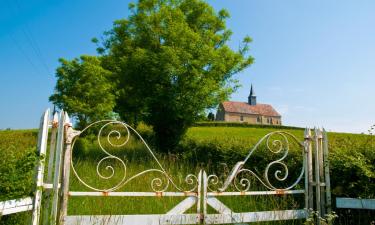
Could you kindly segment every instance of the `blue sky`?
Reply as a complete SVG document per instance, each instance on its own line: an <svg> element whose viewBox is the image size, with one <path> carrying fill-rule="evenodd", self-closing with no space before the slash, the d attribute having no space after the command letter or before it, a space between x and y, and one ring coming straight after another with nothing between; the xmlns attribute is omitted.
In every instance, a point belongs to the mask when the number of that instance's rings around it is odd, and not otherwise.
<svg viewBox="0 0 375 225"><path fill-rule="evenodd" d="M246 0L219 1L209 0L215 9L227 8L231 15L227 25L234 33L230 42L232 48L237 49L240 41L246 35L252 36L251 55L255 57L255 63L250 67L236 76L242 85L238 92L232 95L232 101L246 101L251 82L253 83L259 102L272 104L283 116L283 123L287 125L300 126L322 126L331 131L350 132L366 132L375 122L375 103L373 99L375 82L375 1L367 0L357 1L335 0L306 1ZM51 106L47 98L53 91L55 80L54 72L60 57L71 59L82 54L96 54L95 45L90 42L91 38L101 36L104 31L110 29L114 20L125 17L129 14L127 7L129 1L99 0L64 1L50 0L0 0L0 129L9 128L30 128L37 127L40 115L44 109Z"/></svg>

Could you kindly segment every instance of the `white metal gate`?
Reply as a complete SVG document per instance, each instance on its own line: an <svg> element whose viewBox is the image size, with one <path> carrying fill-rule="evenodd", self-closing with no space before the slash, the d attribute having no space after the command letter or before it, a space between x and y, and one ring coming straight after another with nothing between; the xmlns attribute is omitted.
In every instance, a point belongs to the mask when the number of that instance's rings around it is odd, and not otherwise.
<svg viewBox="0 0 375 225"><path fill-rule="evenodd" d="M317 211L321 215L331 212L331 204L328 155L328 144L326 132L315 128L313 136L309 129L305 129L304 140L300 141L293 135L284 131L275 131L266 135L251 149L244 160L236 163L229 174L222 181L216 174L207 174L205 170L200 170L198 174L190 174L184 179L189 188L181 188L168 173L144 140L135 129L125 123L117 121L97 121L81 131L74 130L67 114L62 111L50 121L49 109L42 116L40 128L38 146L41 157L37 172L37 186L32 204L33 216L32 224L37 225L43 220L43 224L131 224L235 224L265 221L300 219L307 218L311 210ZM68 200L77 196L104 196L129 197L133 196L142 197L185 197L182 201L165 214L133 215L67 215ZM72 158L72 149L79 136L93 126L103 124L98 132L98 143L105 156L97 164L97 174L103 179L109 178L101 174L98 168L105 161L110 159L118 161L125 171L124 177L111 188L101 189L89 184L77 173ZM100 143L102 134L106 128L113 125L122 127L128 134L125 142L114 146L123 146L128 142L131 131L141 140L158 167L145 170L130 177L126 177L126 162L120 158L106 151L106 147ZM230 198L234 196L260 196L263 195L304 195L304 205L299 209L250 212L235 212L218 198ZM276 160L268 163L261 176L258 171L254 171L248 162L253 154L261 146L265 147L268 153L278 156ZM294 181L286 185L282 183L290 178L288 167L285 162L291 146L297 147L300 151L302 161L300 170L296 172L297 176ZM129 182L151 172L161 175L152 179L150 191L146 192L125 191L118 191ZM76 177L89 191L70 191L70 175ZM48 137L50 137L50 143L48 165L48 174L44 174ZM250 184L255 181L260 183L266 190L252 190ZM111 135L122 135L118 130L112 130L106 133L108 142L113 145L109 139ZM215 213L208 212L209 206L214 209ZM41 207L43 203L43 216L41 216ZM110 171L115 167L106 166ZM53 128L48 133L48 127ZM162 183L162 177L166 182ZM275 182L281 186L274 185Z"/></svg>

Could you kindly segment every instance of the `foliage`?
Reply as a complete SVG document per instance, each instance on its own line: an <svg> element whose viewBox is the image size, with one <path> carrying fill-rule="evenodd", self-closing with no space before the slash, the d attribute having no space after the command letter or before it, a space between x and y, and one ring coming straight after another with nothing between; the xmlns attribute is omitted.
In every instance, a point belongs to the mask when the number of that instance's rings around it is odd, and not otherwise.
<svg viewBox="0 0 375 225"><path fill-rule="evenodd" d="M81 56L80 59L67 60L63 59L59 60L61 64L56 73L57 81L54 94L50 98L51 101L60 108L65 110L73 116L77 117L78 121L78 127L85 127L89 122L104 118L111 116L111 113L115 104L115 99L113 85L109 80L111 75L111 73L101 67L101 61L98 57L88 56Z"/></svg>
<svg viewBox="0 0 375 225"><path fill-rule="evenodd" d="M331 174L337 174L337 176L331 176L332 181L335 185L333 191L333 195L351 197L375 198L375 137L372 135L368 135L332 134L328 136L329 140L331 170Z"/></svg>
<svg viewBox="0 0 375 225"><path fill-rule="evenodd" d="M208 120L210 121L214 121L215 119L215 115L211 112L210 112L207 117Z"/></svg>
<svg viewBox="0 0 375 225"><path fill-rule="evenodd" d="M250 37L245 37L238 51L234 51L227 46L232 33L226 26L225 20L230 16L227 11L223 10L216 12L209 4L202 0L141 0L136 4L130 4L131 15L126 19L115 21L113 29L108 32L102 47L98 48L99 53L103 53L105 68L113 72L118 80L118 86L119 96L117 100L116 109L126 121L132 114L136 118L141 117L154 128L156 145L163 151L173 151L182 136L205 109L213 107L228 97L237 88L237 82L232 76L247 67L253 62L253 58L247 55L249 49L248 45L251 41Z"/></svg>
<svg viewBox="0 0 375 225"><path fill-rule="evenodd" d="M371 135L338 133L328 133L330 169L331 175L332 191L335 196L350 197L375 198L375 137ZM188 133L179 145L179 152L183 152L183 155L188 158L193 158L207 163L214 162L214 164L226 163L230 165L244 158L252 146L261 138L268 133L279 129L271 127L262 128L252 127L194 127L189 129ZM258 167L267 162L269 154L255 152L252 158ZM298 161L299 154L296 149L291 148L288 158L292 161ZM292 133L303 140L303 130L299 129L286 129L285 131ZM299 168L290 167L290 171L295 171ZM293 166L301 166L297 164L290 164Z"/></svg>
<svg viewBox="0 0 375 225"><path fill-rule="evenodd" d="M309 218L307 218L304 224L305 225L313 225L317 224L324 225L333 225L338 216L335 212L332 212L324 216L324 219L320 214L319 216L319 212L314 211L310 211ZM319 221L319 223L315 223L317 222L318 219Z"/></svg>
<svg viewBox="0 0 375 225"><path fill-rule="evenodd" d="M289 126L279 125L256 124L253 124L245 122L227 122L216 121L212 122L197 122L192 125L195 127L243 127L262 128L269 129L269 128L285 130L284 129L300 130L304 130L305 128Z"/></svg>
<svg viewBox="0 0 375 225"><path fill-rule="evenodd" d="M34 187L34 170L37 157L35 150L37 136L37 132L33 130L28 130L26 131L1 131L0 134L0 201L22 198L31 195ZM28 213L21 213L21 214L6 216L0 218L0 224L23 224L29 216Z"/></svg>
<svg viewBox="0 0 375 225"><path fill-rule="evenodd" d="M252 146L264 135L277 129L270 127L265 128L247 127L194 127L189 129L186 135L179 145L182 155L170 155L158 154L157 156L171 175L182 181L187 173L196 173L202 166L208 171L217 171L223 163L227 163L229 167L239 160L242 160ZM375 198L375 180L373 176L375 154L375 137L368 135L333 133L328 133L330 154L331 182L334 195L339 196L370 198ZM34 129L26 131L0 131L0 201L11 198L20 198L31 194L33 186L32 180L34 169L32 165L35 160L35 149L37 133ZM99 198L72 198L70 202L69 213L87 214L91 210L98 214L112 212L119 213L126 212L135 213L142 209L144 213L156 212L166 212L176 203L172 200L158 200L150 202L140 198L129 199L117 198ZM98 182L96 171L96 161L100 156L91 142L97 137L86 136L80 145L75 146L74 154L78 153L77 164L78 172L84 174L86 179L94 183ZM149 153L143 149L142 145L130 139L130 145L133 150L126 153L116 152L118 156L126 159L128 177L138 171L155 167ZM232 199L228 205L242 209L246 205L255 210L263 209L268 211L270 207L278 208L280 203L265 200L243 199ZM255 166L255 171L262 172L262 166L270 160L270 154L255 152L251 159L251 166ZM292 161L300 162L300 152L295 148L291 148L290 152L289 171L292 177L301 165ZM18 214L0 218L0 224L27 224L22 222L28 215ZM150 177L143 177L126 186L134 189L145 190L149 187ZM152 128L141 123L137 130L148 139L153 139ZM297 129L285 129L303 140L303 130ZM72 176L72 190L82 190L78 184ZM339 220L343 220L344 215L340 215ZM5 191L6 187L15 187Z"/></svg>

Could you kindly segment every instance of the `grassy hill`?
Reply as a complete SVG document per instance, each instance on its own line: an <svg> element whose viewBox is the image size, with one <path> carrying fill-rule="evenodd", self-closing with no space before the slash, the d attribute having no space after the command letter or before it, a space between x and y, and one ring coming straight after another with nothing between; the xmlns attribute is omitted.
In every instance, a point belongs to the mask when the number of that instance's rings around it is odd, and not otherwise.
<svg viewBox="0 0 375 225"><path fill-rule="evenodd" d="M271 127L240 127L208 126L197 126L189 129L179 146L180 153L172 155L157 155L161 163L176 181L179 184L184 185L184 178L190 173L196 174L202 167L211 173L224 174L236 162L243 159L253 145L268 133L279 129ZM336 133L328 133L329 142L332 186L334 195L368 198L375 197L375 137L367 135ZM33 185L33 170L36 157L35 150L37 134L37 130L17 130L15 131L0 131L0 200L18 198L31 194ZM150 200L139 198L85 198L81 197L70 199L69 214L86 214L151 213L162 213L167 211L176 204L176 199L167 198ZM117 180L121 179L122 174L115 174L114 181L101 182L96 173L96 165L103 155L94 139L90 136L78 142L74 152L74 161L78 174L90 184L106 187L110 184L115 184ZM155 168L156 164L142 144L138 140L132 139L127 147L117 150L113 153L126 160L127 166L127 177L147 169ZM259 197L261 198L223 200L228 205L238 210L280 209L286 207L285 201L281 201L268 197ZM151 181L158 174L150 174L136 179L119 191L131 190L144 191L149 191ZM254 167L256 171L261 171L267 161L272 160L273 155L263 149L253 155L248 166ZM291 176L301 165L301 151L292 144L289 158ZM296 136L299 140L303 141L303 130L289 127L283 127L283 131L289 132ZM89 190L81 184L72 175L71 190ZM152 142L152 134L149 128L141 126L140 131ZM301 198L287 200L296 207L300 206ZM110 171L105 171L105 165L101 165L103 175L108 175ZM112 162L116 167L122 167L118 163ZM294 224L301 224L297 220ZM7 217L6 221L13 217Z"/></svg>

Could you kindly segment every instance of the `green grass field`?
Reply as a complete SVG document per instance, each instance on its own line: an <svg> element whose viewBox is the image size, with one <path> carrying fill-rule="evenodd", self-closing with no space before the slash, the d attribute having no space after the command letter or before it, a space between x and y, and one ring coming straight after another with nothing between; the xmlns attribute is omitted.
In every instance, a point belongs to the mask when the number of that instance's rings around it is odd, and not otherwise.
<svg viewBox="0 0 375 225"><path fill-rule="evenodd" d="M185 177L190 173L195 174L202 168L209 172L219 174L223 181L231 166L238 160L242 160L252 146L264 135L275 130L270 128L234 127L192 127L180 145L181 153L173 155L156 154L163 166L178 185L188 189L189 185L184 182ZM375 139L369 135L329 133L329 140L333 193L340 196L365 197L374 197L373 183L374 179ZM20 131L0 131L0 200L13 199L32 194L33 180L32 163L35 149L37 132L33 130ZM131 214L164 213L168 211L182 199L166 197L159 198L139 197L128 197L124 198L114 197L70 197L68 214ZM108 180L101 179L96 172L98 161L105 156L100 150L95 139L87 137L85 141L80 141L73 150L73 161L78 174L82 179L90 185L101 188L107 188L123 179L123 169L120 163L112 161L104 162L98 169L104 177L110 175L111 171L106 169L106 165L113 165L116 172L112 178ZM237 212L293 208L302 207L302 196L290 197L240 197L231 198L221 197L221 200ZM142 171L158 167L144 146L137 140L131 139L126 147L109 150L115 155L123 159L127 166L126 177L130 177ZM153 178L160 177L165 182L162 176L156 173L147 173L146 175L136 178L117 191L152 191L151 184ZM255 170L261 171L262 167L257 165L273 159L266 151L260 150L248 166L255 166ZM300 149L292 148L290 152L292 168L300 167L299 161ZM71 174L71 191L90 191ZM293 134L302 141L303 137L303 130L288 129L284 130ZM302 224L302 221L287 222L265 223L260 224ZM13 224L9 218L4 218L0 223ZM262 190L261 186L255 183L253 189ZM20 216L22 221L27 216ZM225 168L223 163L227 164L228 168ZM168 190L173 191L172 185ZM119 138L119 143L123 140Z"/></svg>

